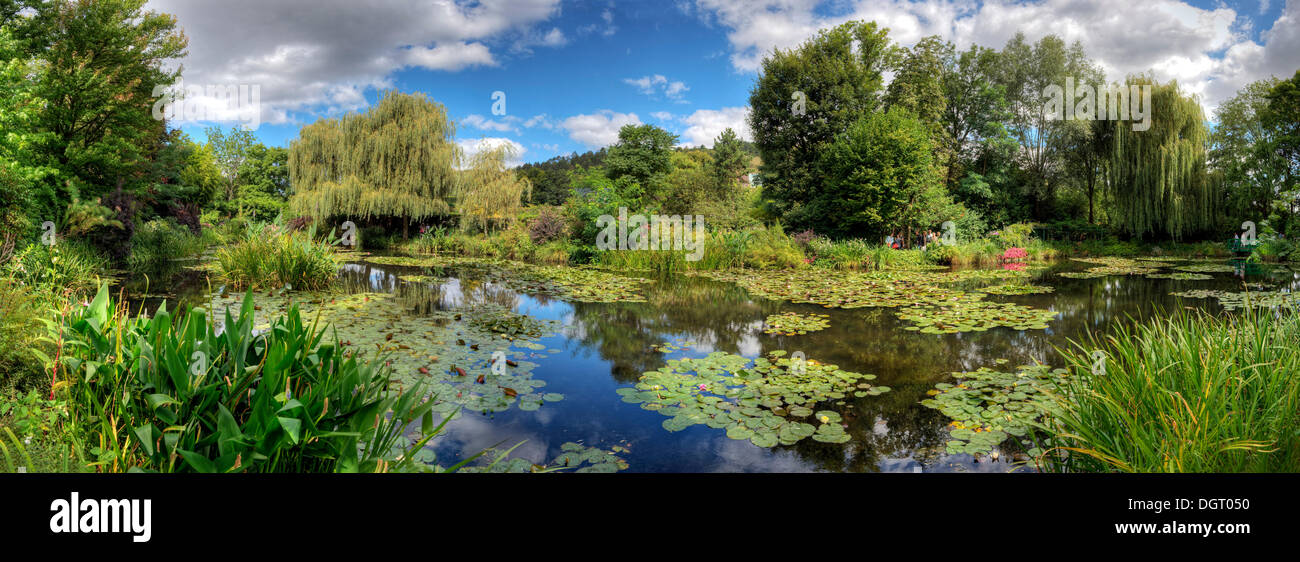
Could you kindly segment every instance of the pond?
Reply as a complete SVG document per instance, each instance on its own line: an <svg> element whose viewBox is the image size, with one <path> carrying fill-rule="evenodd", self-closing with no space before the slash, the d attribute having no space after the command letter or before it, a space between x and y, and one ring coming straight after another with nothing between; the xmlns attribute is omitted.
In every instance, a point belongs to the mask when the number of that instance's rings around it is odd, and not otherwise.
<svg viewBox="0 0 1300 562"><path fill-rule="evenodd" d="M511 371L474 402L458 401L466 408L430 446L442 464L491 448L515 448L509 456L541 464L562 455L564 443L577 443L615 454L626 472L946 472L1000 472L1029 469L1015 463L946 452L950 418L921 404L938 383L953 382L952 373L988 367L1062 363L1056 349L1126 322L1147 320L1186 306L1222 310L1219 300L1170 295L1188 290L1242 291L1243 281L1280 292L1300 288L1300 274L1287 268L1212 262L1186 278L1154 278L1143 275L1080 275L1099 264L1065 260L1044 268L1030 268L1025 282L1052 288L1044 294L989 294L984 301L1014 303L1054 313L1044 329L1007 327L937 334L916 330L891 307L835 308L759 298L735 283L679 274L643 284L639 290L645 302L584 302L544 294L489 267L415 267L374 263L369 258L347 263L340 272L341 292L320 306L365 323L372 336L349 344L382 348L398 357L399 380L443 380L442 392L462 394L488 386L478 374L506 373L489 355L492 350L507 350ZM876 377L868 385L888 392L856 392L808 406L839 418L846 439L791 439L766 448L704 423L669 428L664 414L623 399L643 374L663 368L669 360L689 358L699 361L715 351L755 359L775 352L800 353L816 364ZM817 315L827 327L798 335L798 327L769 331L768 316L792 312ZM471 328L461 314L503 319L495 329L520 338L511 342ZM207 283L191 279L170 295L202 304ZM960 287L970 290L1006 282L973 276ZM259 315L275 315L279 310L259 300ZM521 324L512 313L550 322Z"/></svg>

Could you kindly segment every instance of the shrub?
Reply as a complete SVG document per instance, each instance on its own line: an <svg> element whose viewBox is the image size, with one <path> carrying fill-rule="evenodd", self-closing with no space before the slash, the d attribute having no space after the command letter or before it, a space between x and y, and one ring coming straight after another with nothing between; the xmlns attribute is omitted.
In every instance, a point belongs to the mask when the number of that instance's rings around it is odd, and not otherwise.
<svg viewBox="0 0 1300 562"><path fill-rule="evenodd" d="M534 244L540 245L565 237L569 227L563 214L557 209L550 207L541 207L538 216L529 222L529 237Z"/></svg>

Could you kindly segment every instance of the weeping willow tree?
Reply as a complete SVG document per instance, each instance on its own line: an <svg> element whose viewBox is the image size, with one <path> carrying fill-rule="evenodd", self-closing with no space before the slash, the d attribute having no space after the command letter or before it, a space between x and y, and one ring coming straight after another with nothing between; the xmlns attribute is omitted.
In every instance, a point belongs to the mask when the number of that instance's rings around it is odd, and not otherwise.
<svg viewBox="0 0 1300 562"><path fill-rule="evenodd" d="M291 182L295 190L289 206L296 213L316 218L345 217L356 219L397 219L408 229L412 221L452 213L451 202L458 189L458 149L453 140L455 132L443 106L420 95L410 95L389 91L367 113L351 113L340 118L318 121L303 128L298 139L291 142L288 163Z"/></svg>
<svg viewBox="0 0 1300 562"><path fill-rule="evenodd" d="M456 196L456 207L460 217L460 225L463 230L479 229L488 232L494 224L510 223L519 215L524 198L531 194L531 184L528 179L518 175L507 167L507 162L516 156L513 144L503 143L493 147L483 145L468 158L467 167L463 172Z"/></svg>
<svg viewBox="0 0 1300 562"><path fill-rule="evenodd" d="M1217 182L1207 172L1208 133L1202 108L1195 97L1183 95L1176 82L1162 85L1146 77L1130 78L1125 88L1128 93L1129 108L1136 109L1146 105L1140 93L1144 85L1151 88L1148 129L1139 131L1144 121L1130 114L1128 119L1107 120L1102 125L1111 138L1108 159L1107 182L1112 195L1113 219L1120 230L1139 237L1166 237L1176 240L1214 230L1217 226L1218 196ZM1103 119L1101 104L1102 93L1099 97L1098 117Z"/></svg>

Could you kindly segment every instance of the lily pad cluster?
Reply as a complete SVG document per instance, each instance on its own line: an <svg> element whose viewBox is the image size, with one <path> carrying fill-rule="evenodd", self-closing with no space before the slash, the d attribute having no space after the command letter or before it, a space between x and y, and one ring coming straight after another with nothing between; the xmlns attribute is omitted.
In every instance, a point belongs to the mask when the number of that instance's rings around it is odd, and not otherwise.
<svg viewBox="0 0 1300 562"><path fill-rule="evenodd" d="M518 273L527 279L545 283L550 287L537 285L519 287L524 292L548 292L572 301L609 303L614 302L646 302L645 297L641 293L641 286L651 282L647 279L628 277L592 268L559 266L523 266L518 269Z"/></svg>
<svg viewBox="0 0 1300 562"><path fill-rule="evenodd" d="M1082 279L1097 278L1107 276L1138 275L1145 275L1157 273L1165 264L1152 260L1142 261L1127 258L1115 257L1101 257L1099 258L1072 258L1072 260L1096 265L1081 272L1068 272L1060 273L1060 277Z"/></svg>
<svg viewBox="0 0 1300 562"><path fill-rule="evenodd" d="M536 339L555 331L555 323L543 321L501 307L497 310L484 310L471 315L469 324L485 332L501 335L509 340L520 339Z"/></svg>
<svg viewBox="0 0 1300 562"><path fill-rule="evenodd" d="M1231 273L1235 271L1234 267L1228 264L1218 263L1204 263L1192 265L1182 266L1175 268L1178 271L1192 273Z"/></svg>
<svg viewBox="0 0 1300 562"><path fill-rule="evenodd" d="M991 294L1000 295L1021 295L1050 293L1054 291L1054 287L1042 285L1022 284L1013 283L1011 284L1003 284L982 288L981 291Z"/></svg>
<svg viewBox="0 0 1300 562"><path fill-rule="evenodd" d="M829 315L823 314L801 314L793 312L786 312L768 316L765 320L767 328L764 332L768 334L783 334L789 336L806 334L812 332L824 330L830 326Z"/></svg>
<svg viewBox="0 0 1300 562"><path fill-rule="evenodd" d="M697 274L722 281L734 282L756 296L773 300L788 300L794 303L808 303L821 305L826 308L896 307L936 301L960 296L963 292L938 286L944 274L909 271L894 271L865 273L835 270L825 271L744 271L701 272Z"/></svg>
<svg viewBox="0 0 1300 562"><path fill-rule="evenodd" d="M617 390L624 402L641 404L644 409L656 411L668 417L662 424L667 431L678 431L699 424L726 431L728 438L750 441L761 448L792 444L809 437L821 442L842 443L849 440L840 414L829 410L814 411L816 404L833 400L879 395L890 388L869 384L874 376L847 371L817 361L787 358L782 350L751 361L742 356L716 351L705 357L670 360L661 369L644 373L635 386Z"/></svg>
<svg viewBox="0 0 1300 562"><path fill-rule="evenodd" d="M973 372L952 373L958 384L939 383L929 393L932 397L921 401L921 405L941 411L952 420L949 426L949 440L946 446L949 454L966 454L988 453L1011 437L1021 438L1022 445L1029 445L1028 434L1044 415L1059 413L1059 407L1051 394L1057 383L1067 376L1067 370L1038 365L1020 367L1016 372L1000 372L985 367ZM1039 456L1040 450L1029 449L1029 456Z"/></svg>
<svg viewBox="0 0 1300 562"><path fill-rule="evenodd" d="M1147 274L1146 277L1153 279L1191 280L1212 280L1214 276L1198 273L1178 272L1162 274L1161 273Z"/></svg>
<svg viewBox="0 0 1300 562"><path fill-rule="evenodd" d="M1300 307L1300 293L1288 293L1280 291L1243 291L1239 292L1218 290L1190 290L1181 292L1172 292L1171 295L1187 298L1214 298L1227 310L1233 310L1249 306L1260 308L1287 307Z"/></svg>
<svg viewBox="0 0 1300 562"><path fill-rule="evenodd" d="M1008 327L1017 330L1046 329L1047 323L1055 318L1057 313L1016 304L991 302L969 298L963 298L936 304L912 307L898 311L898 318L914 323L904 329L929 334L943 334L986 330L1001 327Z"/></svg>
<svg viewBox="0 0 1300 562"><path fill-rule="evenodd" d="M628 463L618 455L615 450L605 450L572 442L567 442L561 445L561 454L554 459L543 464L535 464L525 459L508 457L509 451L502 451L494 448L486 450L478 462L461 468L457 472L476 473L534 473L564 471L570 471L580 473L612 473L628 468ZM614 449L627 450L620 447Z"/></svg>

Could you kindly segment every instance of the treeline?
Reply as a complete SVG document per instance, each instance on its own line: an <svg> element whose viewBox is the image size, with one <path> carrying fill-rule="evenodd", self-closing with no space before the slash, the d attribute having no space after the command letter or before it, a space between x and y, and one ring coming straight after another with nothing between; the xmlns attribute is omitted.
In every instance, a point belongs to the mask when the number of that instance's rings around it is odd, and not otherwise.
<svg viewBox="0 0 1300 562"><path fill-rule="evenodd" d="M822 32L798 47L769 54L751 94L751 125L762 160L765 206L786 225L838 237L878 238L902 230L924 230L954 220L960 236L977 237L991 228L1022 221L1055 224L1059 230L1083 231L1096 224L1128 237L1157 240L1225 237L1239 231L1242 221L1253 221L1269 233L1298 236L1296 180L1296 88L1300 78L1253 83L1218 110L1218 127L1210 130L1198 100L1173 83L1159 83L1147 76L1130 76L1121 84L1110 84L1079 43L1069 45L1050 35L1033 44L1019 33L1000 50L975 45L963 51L937 37L926 37L910 48L899 47L876 23L852 22ZM1071 85L1081 94L1115 87L1151 87L1151 128L1135 131L1136 116L1121 119L1052 119L1045 91ZM1067 111L1085 115L1097 109L1091 100ZM886 86L883 76L890 71L895 75Z"/></svg>

